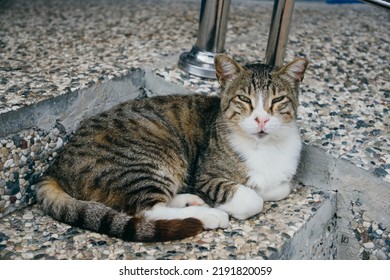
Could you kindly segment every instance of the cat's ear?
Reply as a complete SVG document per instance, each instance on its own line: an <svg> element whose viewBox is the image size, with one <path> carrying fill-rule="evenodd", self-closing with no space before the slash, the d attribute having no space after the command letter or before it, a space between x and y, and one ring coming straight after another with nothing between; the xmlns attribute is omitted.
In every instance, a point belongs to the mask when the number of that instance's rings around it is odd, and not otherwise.
<svg viewBox="0 0 390 280"><path fill-rule="evenodd" d="M302 81L306 70L308 65L308 60L305 58L298 58L284 66L280 69L276 73L294 84L298 82L298 83Z"/></svg>
<svg viewBox="0 0 390 280"><path fill-rule="evenodd" d="M232 59L226 55L222 54L217 54L215 57L215 65L216 75L218 79L221 86L225 86L225 85L227 81L232 79L237 75L243 70L242 66Z"/></svg>

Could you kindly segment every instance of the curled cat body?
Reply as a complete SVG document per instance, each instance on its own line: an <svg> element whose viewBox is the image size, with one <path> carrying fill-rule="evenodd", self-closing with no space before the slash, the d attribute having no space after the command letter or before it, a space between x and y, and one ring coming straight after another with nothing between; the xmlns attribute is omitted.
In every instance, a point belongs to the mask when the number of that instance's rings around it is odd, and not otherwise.
<svg viewBox="0 0 390 280"><path fill-rule="evenodd" d="M128 101L83 122L56 158L39 184L37 190L37 199L44 211L58 221L129 241L155 242L181 239L195 235L206 229L227 228L230 216L239 219L246 219L261 212L264 201L273 201L286 198L291 192L290 182L297 169L301 147L300 137L296 122L299 87L308 63L306 59L300 58L280 68L259 64L242 66L226 55L217 55L215 59L216 74L221 85L221 96L186 95L158 96L145 99Z"/></svg>

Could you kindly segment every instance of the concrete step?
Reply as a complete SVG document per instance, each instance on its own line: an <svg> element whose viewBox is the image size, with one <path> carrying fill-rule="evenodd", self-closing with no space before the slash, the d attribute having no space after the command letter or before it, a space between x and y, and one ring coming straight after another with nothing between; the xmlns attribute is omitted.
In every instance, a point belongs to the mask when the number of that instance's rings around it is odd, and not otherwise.
<svg viewBox="0 0 390 280"><path fill-rule="evenodd" d="M126 242L59 223L44 214L36 205L32 205L35 195L35 184L67 139L69 134L74 130L82 119L98 113L126 100L159 94L188 93L185 89L165 81L149 72L138 68L131 71L122 79L112 81L86 89L68 93L42 102L0 115L0 122L5 124L0 131L2 150L12 157L3 164L1 174L1 192L0 259L48 259L53 258L88 259L92 258L171 259L331 259L336 257L337 247L334 242L337 238L335 213L336 209L336 192L321 190L296 182L297 188L288 199L274 203L266 203L263 213L246 221L239 221L232 219L229 228L225 230L207 231L195 237L177 242L147 244Z"/></svg>

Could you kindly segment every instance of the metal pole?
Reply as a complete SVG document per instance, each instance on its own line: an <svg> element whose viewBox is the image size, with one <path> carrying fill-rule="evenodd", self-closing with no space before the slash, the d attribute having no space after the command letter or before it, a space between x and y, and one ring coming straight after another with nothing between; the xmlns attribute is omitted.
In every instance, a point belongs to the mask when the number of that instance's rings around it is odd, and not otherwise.
<svg viewBox="0 0 390 280"><path fill-rule="evenodd" d="M363 1L380 7L390 9L390 2L382 0L363 0Z"/></svg>
<svg viewBox="0 0 390 280"><path fill-rule="evenodd" d="M281 66L283 63L284 58L286 49L292 16L294 8L294 4L295 0L274 0L274 4L271 22L270 32L269 34L267 47L265 60L266 64Z"/></svg>
<svg viewBox="0 0 390 280"><path fill-rule="evenodd" d="M197 40L195 44L189 52L185 52L180 55L179 62L178 64L181 69L197 76L208 78L215 78L214 57L216 53L220 53L224 51L224 47L226 35L227 25L231 0L202 0L200 12L199 26Z"/></svg>

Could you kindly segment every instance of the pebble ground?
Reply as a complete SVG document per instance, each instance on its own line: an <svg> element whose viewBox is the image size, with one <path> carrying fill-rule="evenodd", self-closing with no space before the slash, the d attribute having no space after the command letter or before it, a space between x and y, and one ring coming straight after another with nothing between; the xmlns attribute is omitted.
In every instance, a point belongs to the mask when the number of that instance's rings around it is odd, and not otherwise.
<svg viewBox="0 0 390 280"><path fill-rule="evenodd" d="M78 1L42 0L37 1L17 0L2 0L0 4L0 113L6 113L67 92L91 86L125 74L132 67L150 68L159 76L199 93L217 94L219 90L216 82L191 76L178 69L176 63L180 53L190 49L196 38L199 8L199 3L192 1L135 1L113 0ZM390 71L389 67L390 39L390 17L388 12L366 4L340 5L297 2L287 50L286 61L304 55L311 61L302 86L299 123L303 141L322 148L335 157L345 158L361 168L369 170L386 182L390 182ZM17 212L12 211L30 203L34 192L34 182L66 140L66 135L60 126L49 132L27 130L8 138L0 139L0 216L4 216L0 224L0 258L11 259L56 258L170 258L265 258L276 256L283 235L266 243L246 237L251 234L250 224L258 225L260 219L231 225L241 229L244 242L229 231L208 232L185 243L156 245L128 244L54 222L34 206ZM263 60L273 3L252 1L232 1L225 51L241 63ZM359 209L359 203L354 202L354 219L352 227L362 247L358 258L369 259L389 259L390 242L389 229L367 217ZM282 203L281 212L295 205L309 205L307 200L314 196L308 189L299 204L294 197ZM310 217L302 215L298 220L291 221L295 230ZM280 232L288 235L287 227ZM286 224L290 222L278 215Z"/></svg>

